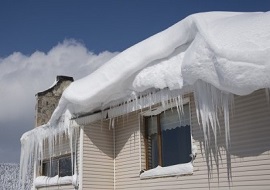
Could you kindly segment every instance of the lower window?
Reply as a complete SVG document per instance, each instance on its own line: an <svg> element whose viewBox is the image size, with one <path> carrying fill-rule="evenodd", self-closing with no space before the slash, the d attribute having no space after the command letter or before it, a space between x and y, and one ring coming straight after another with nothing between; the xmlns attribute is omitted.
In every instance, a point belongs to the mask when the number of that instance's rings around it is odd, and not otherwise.
<svg viewBox="0 0 270 190"><path fill-rule="evenodd" d="M52 158L51 160L43 161L42 166L42 175L45 176L49 177L53 177L57 175L60 177L68 176L72 176L72 169L71 156L69 155L65 156L64 156L56 158Z"/></svg>
<svg viewBox="0 0 270 190"><path fill-rule="evenodd" d="M190 119L189 104L185 104L180 112L175 108L165 111L157 115L145 117L145 136L146 158L146 169L151 169L157 167L158 165L164 167L178 164L187 163L191 161L191 142L190 123Z"/></svg>

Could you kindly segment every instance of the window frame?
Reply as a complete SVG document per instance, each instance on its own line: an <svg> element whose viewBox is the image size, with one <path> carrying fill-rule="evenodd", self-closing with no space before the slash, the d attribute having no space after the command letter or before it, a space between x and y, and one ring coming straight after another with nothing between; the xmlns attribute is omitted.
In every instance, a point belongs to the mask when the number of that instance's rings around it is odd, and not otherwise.
<svg viewBox="0 0 270 190"><path fill-rule="evenodd" d="M69 158L71 162L70 161L71 169L71 175L68 176L72 176L74 171L74 165L72 169L71 156L71 155L75 156L75 154L69 154L71 153L63 155L62 155L54 157L53 157L50 159L46 159L41 162L40 169L40 175L42 176L51 177L55 177L57 175L59 176L57 177L66 177L64 176L60 176L60 160L62 159ZM49 166L48 168L50 171L51 167L51 163L54 161L58 162L57 163L57 173L55 176L53 176L49 175L49 176L44 173L44 164L48 164Z"/></svg>
<svg viewBox="0 0 270 190"><path fill-rule="evenodd" d="M160 106L146 111L142 113L143 118L144 134L143 136L144 140L145 163L146 170L154 169L149 167L149 152L148 148L149 138L148 130L149 128L148 124L147 119L153 117L151 116L156 116L157 118L157 136L158 156L158 165L162 167L163 163L162 150L162 136L161 129L160 116L164 111L172 109L180 105L178 105L178 104L174 102L175 103L167 104L164 106ZM192 135L191 116L190 101L189 97L182 99L182 103L181 106L184 105L188 104L189 110L190 126L191 146L191 150L192 148Z"/></svg>

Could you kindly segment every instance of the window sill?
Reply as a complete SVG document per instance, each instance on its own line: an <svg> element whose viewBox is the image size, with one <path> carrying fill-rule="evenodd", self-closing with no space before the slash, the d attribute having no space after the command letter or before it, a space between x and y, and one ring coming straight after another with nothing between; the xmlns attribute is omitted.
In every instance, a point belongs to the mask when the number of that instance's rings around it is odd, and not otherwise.
<svg viewBox="0 0 270 190"><path fill-rule="evenodd" d="M71 176L59 177L58 175L54 177L40 176L36 178L35 178L34 182L34 186L37 188L42 187L52 186L67 185L71 185L75 186L76 185L77 177L76 175Z"/></svg>
<svg viewBox="0 0 270 190"><path fill-rule="evenodd" d="M163 177L178 176L185 175L189 175L193 174L193 166L191 162L188 162L190 163L181 164L165 167L157 166L156 168L148 170L144 172L140 175L140 179L147 179Z"/></svg>

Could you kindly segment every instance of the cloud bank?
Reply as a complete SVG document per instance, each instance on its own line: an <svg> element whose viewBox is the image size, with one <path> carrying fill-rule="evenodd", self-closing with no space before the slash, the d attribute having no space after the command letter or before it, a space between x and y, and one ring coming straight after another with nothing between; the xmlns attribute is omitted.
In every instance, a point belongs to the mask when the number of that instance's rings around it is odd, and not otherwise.
<svg viewBox="0 0 270 190"><path fill-rule="evenodd" d="M19 140L21 135L34 127L35 112L35 94L48 88L54 82L56 75L66 75L71 76L76 80L89 74L116 55L118 53L105 51L99 54L96 54L90 51L82 44L74 40L66 40L62 43L60 43L46 53L38 51L29 56L16 52L5 58L0 58L0 142L0 162L18 162L20 153L20 144Z"/></svg>

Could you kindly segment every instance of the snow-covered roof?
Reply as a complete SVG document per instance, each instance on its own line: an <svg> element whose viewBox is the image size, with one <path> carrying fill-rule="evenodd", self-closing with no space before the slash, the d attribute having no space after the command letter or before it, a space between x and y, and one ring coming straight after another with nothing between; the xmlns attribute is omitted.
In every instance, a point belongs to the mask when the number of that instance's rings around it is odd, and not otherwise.
<svg viewBox="0 0 270 190"><path fill-rule="evenodd" d="M187 85L193 85L196 81L200 80L210 84L223 91L241 95L248 94L260 88L270 88L270 12L261 13L215 12L208 12L191 15L167 29L127 49L113 58L93 73L86 77L76 81L67 88L64 93L58 108L53 115L52 120L56 119L63 113L65 109L69 109L72 113L87 112L106 107L107 103L116 100L128 98L151 88L162 89L166 88L173 89L180 89Z"/></svg>

